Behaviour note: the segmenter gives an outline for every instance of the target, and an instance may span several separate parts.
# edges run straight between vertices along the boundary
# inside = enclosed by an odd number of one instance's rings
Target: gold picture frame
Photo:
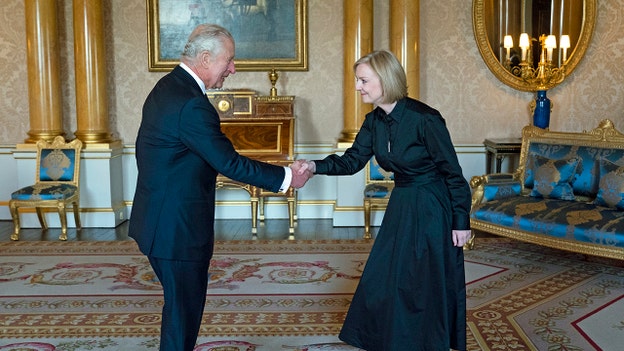
[[[147,0],[147,7],[149,71],[169,71],[179,63],[180,54],[190,33],[198,23],[213,23],[221,25],[229,30],[234,37],[236,44],[235,66],[238,71],[269,71],[273,69],[284,71],[308,71],[307,46],[307,0]]]

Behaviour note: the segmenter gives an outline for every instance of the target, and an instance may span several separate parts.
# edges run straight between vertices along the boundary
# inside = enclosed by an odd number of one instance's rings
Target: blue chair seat
[[[11,198],[15,200],[27,201],[32,200],[36,201],[41,200],[66,200],[75,194],[79,190],[76,186],[69,184],[57,184],[53,185],[49,184],[36,184],[22,188],[12,193]]]
[[[390,187],[382,184],[378,184],[374,183],[373,184],[369,184],[365,186],[364,193],[364,197],[367,198],[386,198],[390,196],[391,191]]]

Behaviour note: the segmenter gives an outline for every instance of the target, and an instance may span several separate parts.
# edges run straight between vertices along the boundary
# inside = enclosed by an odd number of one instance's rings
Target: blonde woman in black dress
[[[298,160],[291,166],[296,173],[311,170],[315,174],[338,175],[350,175],[362,170],[373,155],[385,170],[394,172],[395,184],[380,228],[339,337],[348,344],[369,351],[442,351],[466,349],[466,296],[463,252],[462,247],[470,239],[469,213],[471,202],[470,188],[462,173],[445,121],[438,111],[417,100],[408,97],[405,72],[396,57],[388,51],[375,51],[361,58],[354,65],[356,88],[360,93],[363,102],[373,104],[376,108],[367,115],[351,147],[341,156],[335,154],[316,161]]]

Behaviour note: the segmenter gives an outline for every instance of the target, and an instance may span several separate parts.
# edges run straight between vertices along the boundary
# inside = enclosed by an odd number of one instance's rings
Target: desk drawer
[[[251,157],[256,156],[263,158],[271,156],[276,159],[289,159],[292,153],[291,136],[292,131],[290,121],[265,121],[247,124],[225,121],[221,122],[221,129],[232,142],[236,150],[243,155]]]
[[[255,115],[259,117],[264,116],[293,116],[293,106],[292,102],[259,102],[259,100],[256,104],[256,111]]]

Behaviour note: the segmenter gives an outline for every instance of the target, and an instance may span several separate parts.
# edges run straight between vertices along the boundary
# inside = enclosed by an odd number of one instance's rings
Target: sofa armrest
[[[472,208],[479,204],[494,200],[507,198],[513,196],[520,196],[522,189],[521,182],[515,179],[513,174],[509,173],[496,173],[494,174],[487,174],[480,176],[475,176],[471,178],[470,185],[473,191],[472,196]]]

